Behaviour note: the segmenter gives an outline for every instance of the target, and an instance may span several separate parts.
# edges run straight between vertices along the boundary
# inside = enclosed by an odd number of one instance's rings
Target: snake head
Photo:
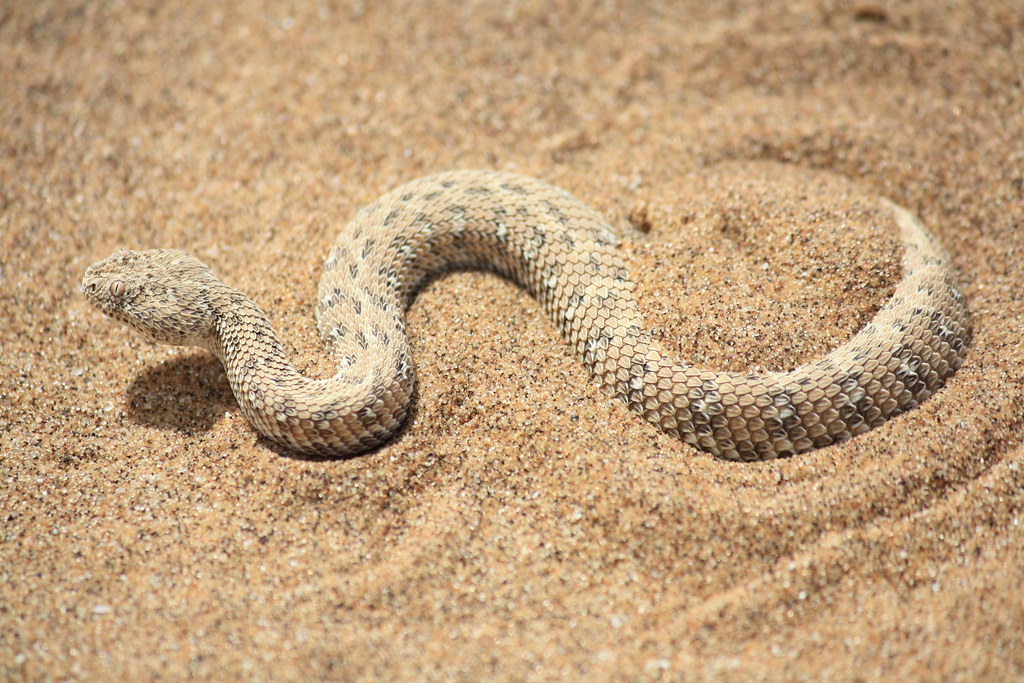
[[[216,300],[226,287],[211,272],[208,267],[197,259],[178,250],[158,250],[140,251],[119,250],[109,257],[94,264],[87,269],[82,282],[82,290],[90,302],[105,314],[142,332],[149,338],[160,343],[210,348],[214,333]]]

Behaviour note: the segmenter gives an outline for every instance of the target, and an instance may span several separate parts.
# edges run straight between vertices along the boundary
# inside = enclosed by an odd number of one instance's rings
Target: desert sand
[[[1024,6],[1017,2],[552,2],[12,2],[0,9],[0,345],[0,679],[398,679],[997,678],[1024,677],[1024,270]],[[312,318],[316,281],[329,245],[360,205],[417,176],[460,167],[526,172],[565,188],[605,213],[621,233],[647,321],[686,361],[731,370],[785,369],[817,357],[848,338],[883,304],[900,275],[900,248],[877,198],[888,197],[917,212],[953,256],[972,315],[973,339],[963,367],[924,405],[848,442],[779,461],[747,464],[719,461],[657,431],[601,392],[533,300],[515,285],[488,273],[456,273],[429,283],[408,312],[420,387],[412,417],[398,438],[377,451],[347,459],[300,459],[260,439],[239,413],[218,362],[205,351],[157,346],[94,311],[78,290],[85,267],[119,248],[178,247],[197,255],[267,311],[302,370],[318,377],[332,372]]]

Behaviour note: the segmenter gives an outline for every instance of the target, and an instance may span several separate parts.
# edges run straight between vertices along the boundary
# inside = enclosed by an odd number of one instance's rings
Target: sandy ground
[[[1024,7],[1016,2],[787,2],[778,4],[686,2],[258,3],[24,2],[0,4],[0,344],[0,678],[455,678],[468,679],[783,677],[1007,678],[1024,676],[1024,365],[1024,236]],[[199,350],[157,347],[92,310],[77,289],[85,267],[119,247],[176,246],[194,252],[268,311],[304,372],[330,373],[311,315],[316,279],[327,247],[358,206],[408,179],[439,170],[476,167],[518,170],[560,185],[603,210],[622,231],[648,322],[696,364],[733,369],[791,367],[833,348],[873,314],[899,277],[899,249],[876,201],[885,195],[917,211],[953,254],[973,316],[975,334],[964,367],[926,405],[850,442],[779,462],[723,463],[665,436],[601,394],[533,301],[514,285],[488,274],[459,273],[431,283],[408,313],[420,384],[414,415],[397,441],[359,458],[314,461],[291,457],[258,438],[240,415],[217,361]]]

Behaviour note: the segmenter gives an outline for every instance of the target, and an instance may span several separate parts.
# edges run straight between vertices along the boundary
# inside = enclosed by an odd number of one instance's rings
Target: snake
[[[408,417],[415,390],[413,356],[404,315],[427,279],[454,268],[492,270],[519,284],[533,296],[603,389],[665,432],[711,455],[733,460],[765,460],[809,451],[857,436],[916,406],[940,389],[961,364],[971,335],[969,314],[949,256],[913,213],[886,199],[878,198],[892,213],[902,247],[902,275],[892,295],[857,333],[822,357],[789,370],[748,374],[697,368],[667,354],[645,327],[616,232],[605,218],[566,191],[534,178],[506,171],[466,170],[439,173],[408,182],[362,208],[337,238],[325,260],[315,306],[319,334],[337,366],[334,376],[310,379],[296,370],[265,313],[250,298],[219,280],[204,263],[179,249],[121,250],[87,268],[81,285],[85,295],[100,311],[160,343],[203,347],[220,359],[241,412],[259,433],[285,449],[308,455],[348,456],[376,449],[394,438]]]

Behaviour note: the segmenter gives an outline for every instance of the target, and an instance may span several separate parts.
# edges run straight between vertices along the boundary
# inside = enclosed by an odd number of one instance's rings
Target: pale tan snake
[[[460,170],[419,179],[397,188],[361,210],[330,251],[318,289],[316,310],[320,334],[338,363],[337,373],[327,380],[308,379],[294,370],[266,316],[244,295],[219,281],[202,262],[177,250],[120,251],[88,268],[81,286],[91,302],[107,314],[164,343],[205,347],[220,358],[242,412],[264,436],[288,448],[308,454],[354,454],[374,448],[392,438],[407,416],[415,383],[411,353],[405,330],[405,310],[426,277],[454,267],[492,269],[516,281],[534,295],[604,388],[664,431],[719,457],[746,460],[768,459],[828,445],[860,434],[928,398],[960,366],[970,333],[968,314],[946,254],[911,213],[890,203],[905,251],[902,278],[890,300],[858,334],[823,358],[787,372],[747,375],[698,369],[667,356],[645,330],[615,233],[601,216],[564,191],[531,178],[504,172]]]

